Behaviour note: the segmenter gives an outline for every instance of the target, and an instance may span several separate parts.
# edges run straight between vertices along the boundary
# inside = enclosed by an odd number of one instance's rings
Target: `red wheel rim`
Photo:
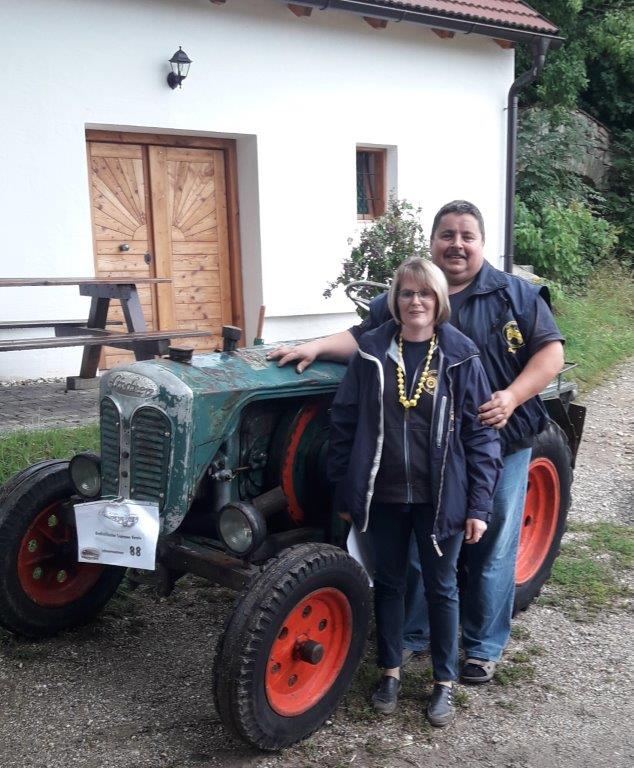
[[[352,632],[352,614],[348,598],[336,588],[324,588],[313,592],[300,601],[286,617],[281,625],[267,661],[265,681],[267,699],[273,710],[283,716],[297,716],[308,710],[328,692],[342,668],[348,653]],[[311,664],[300,657],[301,644],[308,640],[315,641],[323,648],[323,656],[317,664]]]
[[[531,462],[529,470],[527,495],[522,523],[516,567],[516,584],[522,584],[533,578],[542,565],[550,549],[556,532],[560,501],[560,486],[558,473],[553,463],[548,459],[542,457]]]
[[[84,596],[95,585],[103,571],[103,566],[77,562],[75,541],[72,528],[64,522],[60,513],[61,502],[55,502],[40,512],[27,530],[20,544],[17,561],[17,572],[20,585],[28,597],[37,604],[44,607],[56,608],[65,606]]]

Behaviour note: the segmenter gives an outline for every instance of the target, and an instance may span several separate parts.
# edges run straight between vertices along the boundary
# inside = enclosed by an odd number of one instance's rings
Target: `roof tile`
[[[399,8],[407,8],[485,23],[499,24],[500,26],[526,29],[547,34],[555,34],[559,31],[556,26],[551,23],[528,5],[520,0],[440,0],[425,2],[415,2],[408,0],[377,0],[376,5],[388,5]]]

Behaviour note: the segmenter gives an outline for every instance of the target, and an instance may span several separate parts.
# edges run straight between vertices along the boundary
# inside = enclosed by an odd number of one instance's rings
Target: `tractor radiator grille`
[[[100,410],[101,444],[102,496],[118,496],[118,490],[120,443],[120,415],[113,401],[105,397],[101,402]]]
[[[163,413],[155,408],[144,407],[137,410],[134,414],[131,426],[131,437],[130,498],[157,502],[162,509],[167,490],[167,479],[170,454],[171,426],[169,421]]]

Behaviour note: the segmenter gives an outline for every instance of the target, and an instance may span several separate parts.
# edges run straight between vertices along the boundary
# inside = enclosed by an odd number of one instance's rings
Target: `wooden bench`
[[[98,385],[96,377],[102,347],[107,346],[132,350],[136,360],[144,360],[166,353],[171,339],[210,336],[209,331],[189,330],[168,330],[148,331],[138,295],[137,286],[171,282],[168,278],[132,278],[10,278],[0,279],[0,287],[79,286],[80,295],[91,297],[91,304],[87,321],[48,321],[43,324],[37,321],[4,321],[0,327],[15,328],[53,326],[56,337],[10,339],[0,340],[0,352],[18,351],[62,347],[83,346],[84,350],[79,376],[67,377],[67,389],[79,389]],[[120,301],[128,333],[120,333],[106,329],[108,310],[112,298]]]
[[[81,326],[85,326],[86,322],[85,320],[44,320],[40,321],[32,320],[26,321],[20,320],[18,321],[0,321],[0,329],[17,329],[43,327]],[[117,321],[118,325],[122,324],[121,321]]]
[[[135,333],[112,333],[106,330],[103,336],[87,335],[69,336],[65,338],[53,337],[0,340],[0,352],[7,351],[17,351],[63,347],[82,346],[109,346],[132,350],[136,349],[140,342],[159,342],[156,347],[159,351],[155,354],[166,354],[169,340],[176,338],[187,338],[212,335],[205,331],[191,331],[184,330],[167,332],[159,331],[151,331]],[[160,344],[164,344],[162,350]]]

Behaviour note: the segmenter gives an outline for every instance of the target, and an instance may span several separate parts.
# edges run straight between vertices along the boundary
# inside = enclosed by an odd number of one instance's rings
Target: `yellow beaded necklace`
[[[421,374],[413,399],[408,399],[405,394],[405,390],[404,375],[403,371],[405,367],[403,356],[403,336],[400,332],[398,344],[399,358],[400,365],[397,365],[397,382],[399,398],[399,402],[406,410],[417,405],[426,383],[429,375],[429,369],[434,351],[436,347],[436,334],[432,334],[428,352],[426,356],[424,368]]]

